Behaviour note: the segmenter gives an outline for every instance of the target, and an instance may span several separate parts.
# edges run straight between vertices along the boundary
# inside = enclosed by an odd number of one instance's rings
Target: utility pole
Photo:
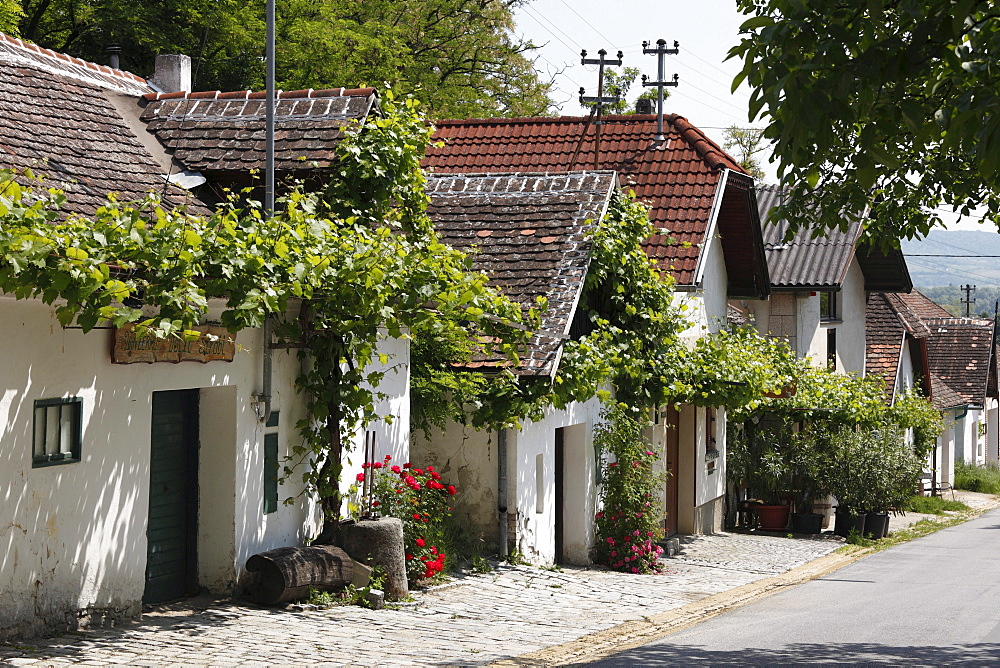
[[[672,49],[666,48],[666,40],[662,39],[657,40],[655,49],[650,49],[648,40],[643,42],[643,54],[657,54],[658,66],[657,81],[648,81],[647,76],[642,76],[642,87],[657,87],[658,91],[657,122],[657,130],[656,141],[661,142],[665,140],[665,136],[663,132],[664,104],[664,87],[671,86],[675,87],[679,85],[679,76],[675,73],[671,81],[665,81],[665,55],[677,55],[679,51],[679,42],[675,41]]]
[[[965,285],[959,288],[965,293],[965,298],[960,302],[966,305],[965,313],[966,317],[970,317],[971,313],[971,306],[976,303],[976,299],[971,296],[976,290],[976,285]]]
[[[621,66],[622,62],[623,52],[619,50],[617,54],[617,60],[606,60],[607,52],[604,48],[598,51],[599,59],[588,59],[586,50],[581,50],[581,65],[591,65],[595,64],[599,66],[598,76],[599,80],[597,97],[584,97],[585,89],[581,86],[579,100],[581,104],[595,104],[596,115],[595,126],[595,139],[594,170],[599,169],[599,155],[601,139],[602,121],[603,108],[605,104],[614,104],[620,101],[620,96],[604,96],[604,71],[606,65]],[[572,162],[575,163],[575,154]],[[582,145],[583,136],[580,141]],[[586,132],[586,126],[583,131]]]

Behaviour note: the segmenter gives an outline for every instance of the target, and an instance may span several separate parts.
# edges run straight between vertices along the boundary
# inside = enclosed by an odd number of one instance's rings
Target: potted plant
[[[874,430],[872,446],[867,453],[867,462],[863,473],[867,487],[867,513],[864,533],[868,537],[878,539],[888,534],[889,511],[902,507],[909,499],[922,471],[922,461],[905,441],[903,431],[897,427],[883,426]]]
[[[868,505],[868,480],[865,472],[868,465],[867,449],[869,450],[871,438],[866,430],[860,430],[849,427],[841,427],[830,431],[828,435],[829,456],[823,460],[821,476],[829,492],[836,497],[838,503],[836,511],[835,533],[840,536],[847,537],[854,531],[863,536]]]
[[[828,447],[823,427],[811,427],[809,429],[792,435],[789,457],[791,489],[794,511],[791,515],[792,533],[817,534],[821,532],[824,515],[813,511],[813,502],[826,496],[828,492],[821,474]]]
[[[729,442],[729,470],[738,488],[746,490],[748,499],[754,499],[760,530],[783,531],[787,528],[790,508],[787,501],[790,487],[789,445],[787,431],[779,428],[781,420],[773,415],[766,415],[748,421],[735,432]]]

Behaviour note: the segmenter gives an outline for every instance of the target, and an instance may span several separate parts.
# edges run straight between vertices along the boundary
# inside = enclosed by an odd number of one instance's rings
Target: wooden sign
[[[218,360],[232,362],[235,354],[235,338],[224,327],[211,325],[197,326],[192,329],[203,334],[202,338],[192,341],[187,341],[180,338],[158,338],[150,334],[143,336],[136,336],[134,324],[128,324],[115,330],[112,351],[112,363],[119,364],[194,361],[204,363]]]

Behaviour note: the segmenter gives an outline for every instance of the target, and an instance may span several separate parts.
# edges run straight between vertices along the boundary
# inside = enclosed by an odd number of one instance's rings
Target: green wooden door
[[[197,390],[154,392],[152,407],[149,513],[147,533],[147,560],[144,602],[153,603],[171,600],[197,593],[196,548],[197,522],[197,459],[198,455]]]

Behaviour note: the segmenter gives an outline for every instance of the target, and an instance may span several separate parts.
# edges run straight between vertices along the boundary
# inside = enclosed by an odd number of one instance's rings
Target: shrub
[[[655,473],[652,467],[658,456],[649,449],[642,437],[642,430],[649,423],[640,417],[638,410],[617,404],[606,409],[602,415],[604,421],[595,429],[595,445],[602,456],[602,484],[600,490],[602,509],[596,516],[598,542],[597,561],[615,570],[634,573],[656,573],[661,571],[658,559],[663,549],[655,543],[662,537],[663,510],[659,492],[662,488],[663,476]]]
[[[401,466],[391,464],[391,457],[387,454],[383,461],[373,463],[374,509],[383,515],[400,518],[403,526],[408,581],[413,585],[417,580],[433,578],[442,572],[447,564],[449,524],[452,508],[450,503],[457,490],[453,485],[446,484],[432,466],[420,468],[408,463]],[[364,479],[361,473],[358,480]]]

